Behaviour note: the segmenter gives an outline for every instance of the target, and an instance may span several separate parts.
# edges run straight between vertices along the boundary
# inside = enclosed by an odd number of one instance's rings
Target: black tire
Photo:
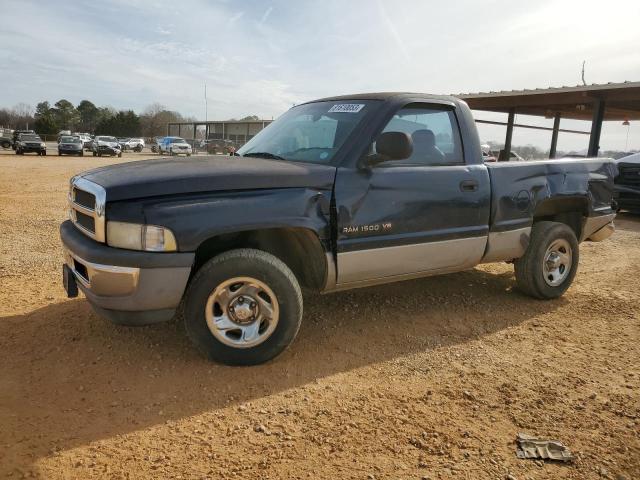
[[[120,153],[117,155],[119,159],[120,158],[122,157],[122,153]]]
[[[524,293],[537,299],[552,299],[560,297],[570,286],[576,274],[579,261],[579,246],[574,231],[566,224],[555,222],[544,221],[533,224],[530,242],[525,254],[514,262],[516,280],[519,289]],[[562,272],[563,277],[560,284],[552,285],[545,278],[545,272],[544,268],[547,251],[552,244],[557,241],[563,241],[570,246],[571,265],[567,272]],[[551,281],[552,277],[547,278]]]
[[[97,155],[97,153],[96,152],[92,152],[93,157],[96,157]]]
[[[62,154],[59,150],[58,152],[58,156],[61,156]]]
[[[47,154],[46,150],[45,152],[44,150],[42,153],[42,156],[46,156]]]
[[[229,365],[256,365],[267,361],[278,355],[290,345],[296,336],[301,324],[303,309],[303,302],[300,286],[292,271],[279,259],[264,251],[252,249],[236,249],[221,254],[210,260],[200,268],[191,281],[184,298],[184,319],[187,335],[200,351],[210,359]],[[209,328],[205,316],[205,309],[210,296],[223,283],[236,277],[249,277],[265,284],[274,292],[279,310],[278,320],[272,333],[255,346],[244,348],[227,345],[218,339]]]
[[[79,156],[84,156],[84,152],[81,150],[79,154]]]

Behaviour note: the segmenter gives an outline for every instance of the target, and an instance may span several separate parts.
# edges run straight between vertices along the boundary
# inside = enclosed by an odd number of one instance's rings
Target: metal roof
[[[471,109],[484,111],[507,112],[512,108],[519,114],[553,117],[556,113],[560,113],[563,118],[586,120],[592,120],[594,105],[600,100],[605,101],[605,109],[604,120],[640,120],[640,82],[631,82],[627,81],[620,83],[595,84],[505,91],[470,93],[454,95],[467,102]]]

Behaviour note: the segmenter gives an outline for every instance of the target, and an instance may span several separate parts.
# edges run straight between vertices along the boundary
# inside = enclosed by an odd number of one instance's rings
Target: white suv
[[[158,150],[160,154],[164,154],[168,153],[171,155],[177,155],[184,154],[187,156],[191,156],[192,152],[192,147],[183,139],[179,137],[164,137],[158,145]]]
[[[126,141],[127,142],[122,143],[123,148],[127,150],[132,150],[136,152],[141,152],[145,146],[145,144],[144,139],[140,138],[131,138]]]

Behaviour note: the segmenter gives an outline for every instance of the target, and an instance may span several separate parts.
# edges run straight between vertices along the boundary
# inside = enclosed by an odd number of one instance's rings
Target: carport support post
[[[515,109],[511,108],[509,111],[507,125],[505,141],[504,150],[503,148],[504,154],[504,160],[507,161],[510,159],[511,146],[512,142],[512,137],[515,118]]]
[[[588,151],[588,157],[597,157],[598,153],[601,133],[605,110],[605,101],[599,98],[594,105],[593,116]]]
[[[196,153],[196,134],[197,124],[194,123],[192,129],[193,127],[193,153]]]
[[[167,126],[167,136],[170,136],[171,123],[168,123]]]
[[[550,159],[554,159],[556,156],[557,145],[561,115],[559,112],[555,114],[553,127],[549,157]]]

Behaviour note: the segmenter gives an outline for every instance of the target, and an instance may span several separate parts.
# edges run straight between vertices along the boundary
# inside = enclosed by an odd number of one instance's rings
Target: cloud
[[[261,25],[265,23],[273,10],[273,6],[269,6],[265,11],[261,18],[259,22],[260,24]]]
[[[233,25],[240,19],[244,16],[244,11],[240,11],[233,15],[229,20],[229,24],[232,25]]]
[[[443,93],[543,87],[578,83],[581,61],[587,59],[587,82],[638,80],[640,33],[635,24],[640,15],[640,1],[609,0],[607,9],[588,7],[589,1],[566,0],[568,4],[542,0],[526,4],[504,0],[444,2],[436,9],[423,0],[328,0],[290,4],[284,0],[273,0],[267,4],[248,0],[239,12],[237,1],[184,0],[167,5],[155,0],[64,1],[4,0],[0,62],[11,67],[3,70],[0,106],[9,106],[21,101],[34,105],[40,101],[67,98],[75,104],[86,97],[97,104],[139,110],[156,101],[189,116],[204,117],[203,84],[207,82],[211,118],[222,119],[252,114],[276,117],[295,103],[328,95],[366,91],[397,90]],[[603,148],[610,137],[614,143],[622,127],[611,125],[603,134]],[[582,136],[560,136],[563,142],[582,148]],[[526,131],[518,132],[518,141],[538,141]],[[632,128],[630,144],[638,144]]]
[[[407,62],[410,62],[412,59],[407,49],[402,37],[396,28],[393,21],[389,16],[384,5],[383,4],[382,0],[377,0],[377,4],[379,13],[382,20],[388,32],[392,38],[399,50],[402,55]]]
[[[171,26],[165,27],[161,25],[158,25],[156,29],[156,32],[162,35],[171,35],[172,31],[168,28]]]

